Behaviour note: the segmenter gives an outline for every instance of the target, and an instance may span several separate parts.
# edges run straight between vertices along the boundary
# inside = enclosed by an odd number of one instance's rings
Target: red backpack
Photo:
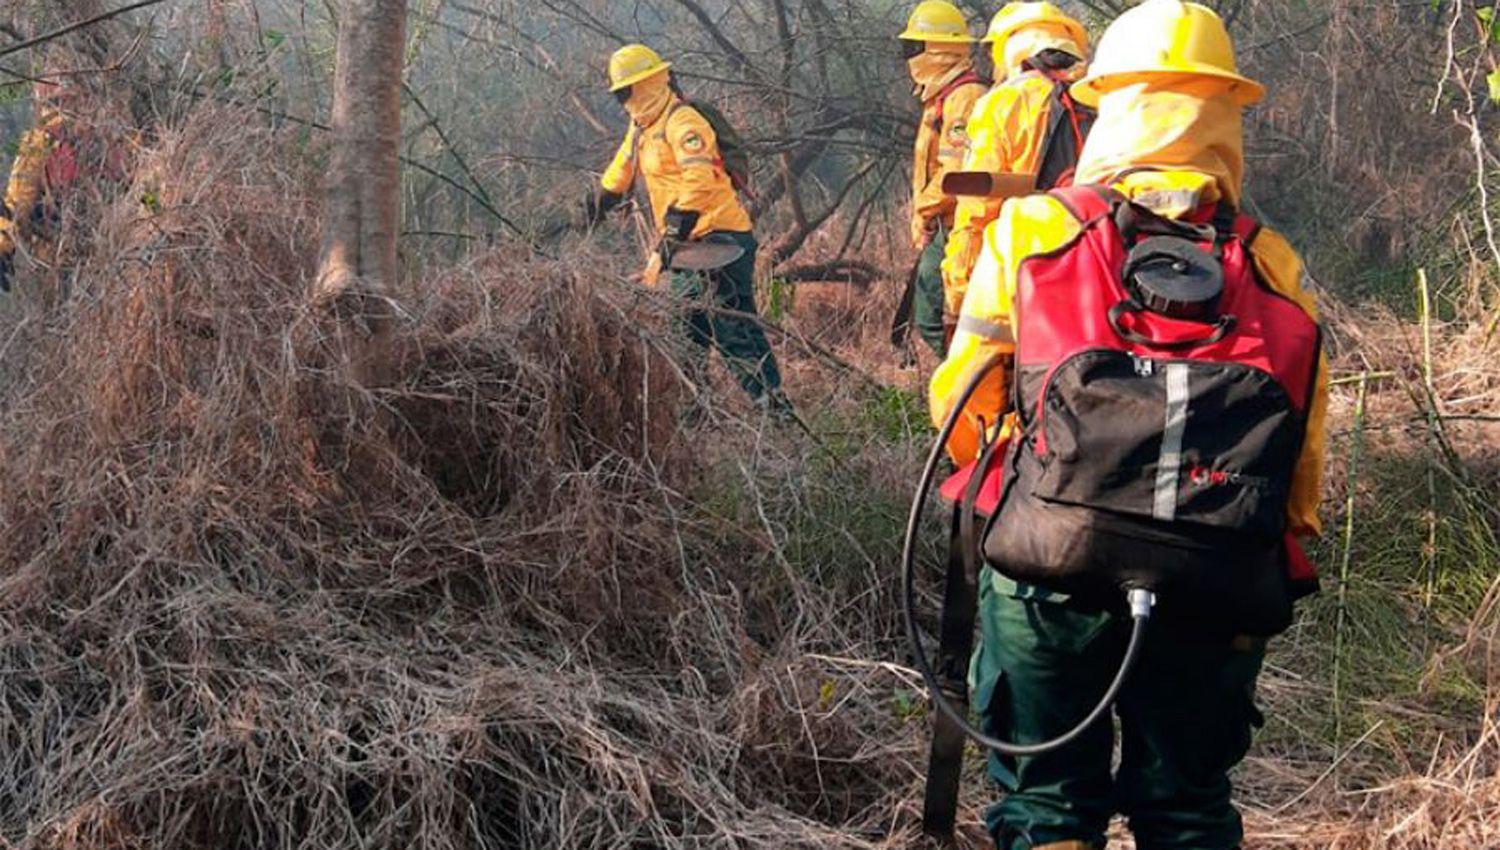
[[[119,148],[104,141],[94,134],[55,129],[46,130],[49,138],[50,150],[44,165],[45,186],[50,191],[64,191],[72,188],[83,176],[117,182],[125,178],[124,160]]]
[[[1084,226],[1072,244],[1023,262],[1018,283],[1014,402],[1020,425],[1009,445],[987,450],[982,469],[1003,453],[999,498],[981,538],[985,559],[1013,579],[1108,603],[1120,598],[1119,588],[1146,587],[1159,593],[1160,615],[1242,634],[1273,635],[1290,625],[1292,600],[1315,587],[1316,577],[1286,531],[1286,511],[1293,473],[1302,449],[1320,358],[1321,328],[1302,308],[1261,281],[1250,253],[1259,225],[1224,205],[1191,221],[1165,220],[1108,189],[1090,186],[1052,191]]]

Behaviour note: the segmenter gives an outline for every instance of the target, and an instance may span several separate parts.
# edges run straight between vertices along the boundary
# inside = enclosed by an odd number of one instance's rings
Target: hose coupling
[[[1157,602],[1156,593],[1143,588],[1131,588],[1127,596],[1131,617],[1138,620],[1149,619]]]

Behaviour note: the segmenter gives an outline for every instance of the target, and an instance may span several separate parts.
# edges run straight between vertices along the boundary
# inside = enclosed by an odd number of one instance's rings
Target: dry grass
[[[683,492],[702,466],[677,422],[682,386],[644,317],[570,269],[498,254],[429,279],[405,332],[399,380],[372,393],[347,385],[330,357],[322,319],[301,306],[315,228],[304,186],[317,184],[269,134],[235,129],[227,114],[206,110],[143,155],[143,181],[162,173],[161,214],[144,217],[133,200],[120,201],[81,253],[66,297],[33,298],[13,315],[12,379],[6,384],[0,646],[0,839],[23,847],[656,846],[829,846],[837,833],[809,816],[820,808],[855,815],[887,791],[844,778],[826,803],[797,751],[780,750],[813,667],[792,672],[745,632],[756,538],[742,533],[722,549],[723,530],[697,526]],[[884,757],[852,742],[822,744],[848,761],[845,774]],[[850,737],[849,722],[828,711],[828,728]],[[23,288],[56,284],[41,274],[22,277]]]

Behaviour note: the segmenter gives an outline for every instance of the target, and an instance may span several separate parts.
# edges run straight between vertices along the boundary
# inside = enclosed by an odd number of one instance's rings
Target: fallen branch
[[[862,288],[867,287],[882,276],[882,271],[870,263],[856,260],[835,260],[829,262],[806,264],[778,270],[774,273],[777,279],[787,282],[845,282]]]

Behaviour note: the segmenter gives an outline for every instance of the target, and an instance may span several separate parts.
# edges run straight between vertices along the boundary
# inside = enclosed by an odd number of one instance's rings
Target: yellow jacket
[[[691,238],[697,238],[714,231],[751,232],[751,217],[740,201],[727,173],[722,166],[716,137],[710,123],[698,112],[674,94],[668,96],[664,106],[645,124],[633,120],[622,144],[600,182],[606,191],[621,195],[628,194],[638,174],[643,178],[658,231],[665,232],[665,216],[670,207],[701,214]]]
[[[47,163],[54,148],[54,129],[61,120],[54,116],[24,134],[18,148],[4,198],[6,216],[0,218],[0,256],[8,256],[14,253],[20,236],[19,229],[26,226],[36,205],[42,201]]]
[[[921,247],[935,224],[952,226],[956,199],[941,192],[943,175],[961,168],[968,146],[968,129],[971,113],[986,89],[984,84],[977,81],[957,86],[944,97],[940,95],[944,88],[972,71],[972,65],[966,61],[953,67],[942,78],[924,86],[924,106],[914,148],[912,180],[913,203],[911,229],[913,243]]]
[[[1053,81],[1038,71],[1024,71],[991,89],[976,104],[969,120],[967,153],[962,166],[964,171],[1006,172],[1034,174],[1040,170],[1052,108]],[[980,253],[985,227],[999,215],[1001,200],[981,198],[959,198],[956,203],[953,227],[946,246],[943,273],[946,314],[956,315],[961,307],[969,276]],[[1081,70],[1068,76],[1081,76]]]
[[[976,369],[994,354],[1014,353],[1011,330],[1017,325],[1015,298],[1020,265],[1025,259],[1060,248],[1080,233],[1081,225],[1061,203],[1046,194],[1008,201],[989,230],[961,309],[958,328],[945,362],[938,368],[929,386],[933,422],[942,423]],[[1321,368],[1313,401],[1309,409],[1306,439],[1294,475],[1288,506],[1289,530],[1304,535],[1320,533],[1321,525],[1318,517],[1328,401],[1326,359]],[[1315,300],[1302,287],[1304,271],[1301,259],[1281,235],[1263,228],[1249,247],[1255,266],[1268,285],[1298,304],[1316,320]],[[1191,193],[1202,203],[1214,203],[1220,196],[1214,178],[1200,172],[1134,172],[1111,183],[1118,192],[1148,206],[1154,197],[1182,198]],[[975,458],[982,422],[994,423],[1005,408],[1008,388],[1002,370],[995,370],[974,397],[947,448],[958,463],[966,464]],[[1158,213],[1182,215],[1158,208]]]

